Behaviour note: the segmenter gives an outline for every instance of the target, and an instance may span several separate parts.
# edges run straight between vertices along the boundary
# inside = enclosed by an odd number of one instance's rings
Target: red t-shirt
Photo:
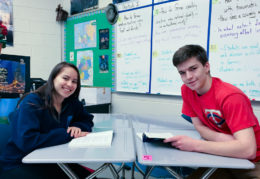
[[[257,152],[256,157],[254,161],[260,161],[260,127],[257,119],[253,112],[250,100],[248,98],[241,90],[234,86],[228,83],[222,81],[218,78],[212,77],[212,85],[209,91],[201,96],[200,96],[194,91],[189,88],[185,85],[181,87],[183,102],[182,113],[191,117],[197,117],[201,120],[203,124],[207,126],[211,129],[220,132],[228,134],[232,134],[238,131],[246,128],[253,127],[255,134],[257,145]]]

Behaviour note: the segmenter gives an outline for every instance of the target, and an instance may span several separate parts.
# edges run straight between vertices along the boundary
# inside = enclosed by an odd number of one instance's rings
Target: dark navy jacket
[[[22,101],[17,109],[9,115],[9,119],[12,130],[12,135],[3,153],[0,157],[0,166],[2,166],[2,169],[10,169],[19,166],[22,162],[22,158],[34,150],[40,148],[62,144],[69,142],[72,138],[67,132],[67,128],[70,126],[80,127],[82,131],[86,131],[90,132],[93,125],[93,115],[89,114],[84,110],[83,106],[79,100],[72,100],[68,101],[64,100],[61,112],[59,116],[57,112],[55,117],[46,109],[42,107],[44,102],[37,94],[33,93],[26,96]]]

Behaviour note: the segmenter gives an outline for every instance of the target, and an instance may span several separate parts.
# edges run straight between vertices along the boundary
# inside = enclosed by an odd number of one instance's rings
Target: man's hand
[[[168,138],[164,140],[164,143],[171,143],[172,146],[178,149],[186,151],[195,151],[195,147],[198,140],[194,139],[193,139],[190,137],[181,135],[179,136],[175,136]]]

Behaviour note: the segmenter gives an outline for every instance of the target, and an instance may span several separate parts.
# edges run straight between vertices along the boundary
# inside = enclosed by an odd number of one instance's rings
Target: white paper
[[[74,52],[72,52],[74,51],[70,52],[70,61],[74,61]]]
[[[82,87],[80,92],[79,99],[85,99],[85,102],[91,104],[98,104],[111,103],[111,88],[95,87]]]
[[[111,129],[110,131],[100,132],[96,132],[90,133],[83,137],[76,138],[69,142],[69,147],[74,148],[81,148],[98,147],[111,147],[112,140],[113,136],[113,132]]]

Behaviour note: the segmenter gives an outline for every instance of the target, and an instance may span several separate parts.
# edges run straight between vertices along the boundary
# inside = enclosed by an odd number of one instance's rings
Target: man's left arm
[[[230,141],[224,142],[220,142],[202,141],[201,145],[196,146],[196,151],[201,152],[209,153],[219,155],[234,157],[239,158],[254,159],[256,155],[256,143],[254,131],[252,127],[244,129],[235,132],[233,135],[235,139]]]
[[[167,139],[163,142],[169,142],[175,147],[181,150],[199,152],[212,154],[217,155],[232,157],[250,159],[254,159],[256,155],[256,142],[253,128],[251,127],[249,128],[243,129],[238,131],[234,133],[234,140],[224,141],[219,142],[193,139],[187,136],[175,136]]]
[[[202,123],[198,117],[192,117],[191,119],[193,124],[196,129],[200,134],[201,137],[206,140],[213,141],[225,141],[234,140],[234,136],[230,134],[227,134],[215,131],[206,126]]]

